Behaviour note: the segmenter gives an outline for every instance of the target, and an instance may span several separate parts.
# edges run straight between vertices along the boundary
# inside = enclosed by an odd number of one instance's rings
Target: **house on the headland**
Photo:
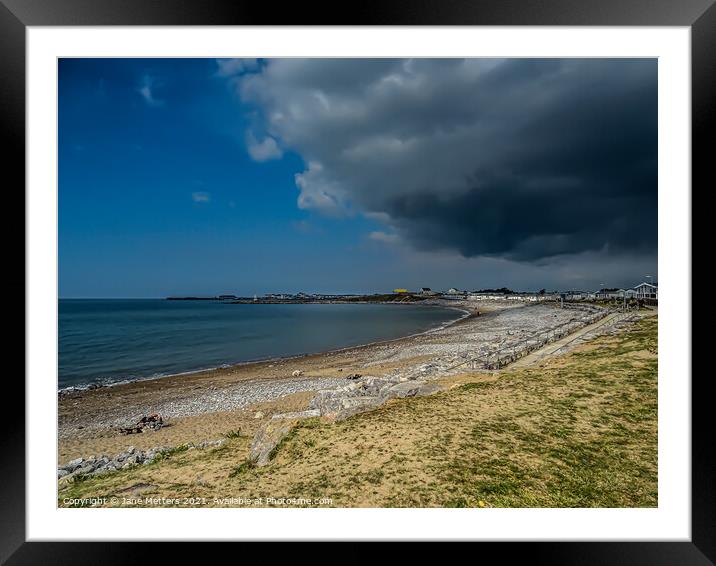
[[[393,290],[393,293],[400,294],[406,294],[410,292],[407,289],[399,288],[398,288]]]
[[[632,288],[635,293],[635,298],[640,299],[658,299],[658,286],[648,283],[644,282]]]
[[[421,287],[419,291],[420,296],[421,295],[425,295],[430,296],[437,295],[437,292],[431,290],[431,288],[425,287]]]

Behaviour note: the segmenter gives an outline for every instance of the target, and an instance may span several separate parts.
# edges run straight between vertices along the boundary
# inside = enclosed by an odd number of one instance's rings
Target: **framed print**
[[[711,564],[716,557],[712,454],[705,379],[691,376],[691,187],[711,174],[705,138],[713,123],[715,9],[709,0],[680,4],[520,2],[385,3],[344,16],[303,6],[282,11],[227,3],[2,2],[3,129],[8,166],[24,190],[25,382],[7,375],[5,396],[25,412],[7,419],[4,432],[2,557],[8,564],[125,562],[140,542],[357,541],[493,541],[480,548],[541,563]],[[169,555],[201,552],[194,547],[167,545]]]

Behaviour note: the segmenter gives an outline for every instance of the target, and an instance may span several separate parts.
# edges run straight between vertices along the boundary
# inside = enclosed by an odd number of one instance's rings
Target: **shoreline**
[[[365,302],[357,303],[345,302],[340,304],[371,304],[404,305],[441,308],[461,312],[463,316],[423,331],[388,339],[372,341],[360,344],[331,349],[308,352],[285,356],[280,355],[271,357],[254,359],[237,362],[229,362],[220,365],[180,372],[122,379],[108,383],[91,383],[84,385],[71,385],[57,389],[57,394],[59,398],[70,394],[91,391],[144,382],[187,376],[209,372],[225,370],[256,364],[289,361],[315,356],[337,353],[354,349],[389,343],[423,335],[442,330],[470,317],[480,315],[478,310],[473,311],[452,305],[390,302],[375,303]],[[322,304],[305,302],[299,304]]]
[[[481,368],[495,353],[518,345],[531,337],[540,337],[567,324],[576,324],[583,315],[578,311],[558,308],[550,304],[526,305],[486,304],[450,304],[463,315],[449,324],[407,337],[296,357],[246,363],[229,367],[66,393],[58,396],[58,462],[99,454],[117,454],[132,446],[139,450],[216,440],[235,430],[250,436],[273,415],[306,410],[319,391],[344,387],[356,376],[389,380],[425,380],[439,383],[471,368],[462,363],[477,360],[477,368]],[[121,434],[119,429],[135,423],[143,416],[158,413],[165,419],[161,430],[129,435]]]

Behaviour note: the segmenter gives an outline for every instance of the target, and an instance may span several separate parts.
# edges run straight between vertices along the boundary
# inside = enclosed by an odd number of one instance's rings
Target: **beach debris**
[[[295,377],[301,376],[303,373],[303,371],[299,370],[295,370],[292,372],[292,376]]]
[[[264,417],[264,413],[261,411],[259,411],[254,414],[254,419],[261,419]]]
[[[346,376],[346,379],[351,380],[356,380],[361,378],[362,376],[363,375],[358,373],[354,373]]]
[[[142,416],[136,424],[125,427],[120,427],[119,430],[121,434],[135,434],[144,432],[145,428],[156,430],[163,428],[163,419],[159,413],[155,413],[148,415]]]

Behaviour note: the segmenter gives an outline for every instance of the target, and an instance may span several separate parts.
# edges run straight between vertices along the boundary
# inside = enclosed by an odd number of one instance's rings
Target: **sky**
[[[475,289],[505,287],[517,290],[593,290],[657,280],[657,61],[651,59],[59,59],[59,297],[149,297],[286,292],[354,293],[388,292],[395,288]]]

